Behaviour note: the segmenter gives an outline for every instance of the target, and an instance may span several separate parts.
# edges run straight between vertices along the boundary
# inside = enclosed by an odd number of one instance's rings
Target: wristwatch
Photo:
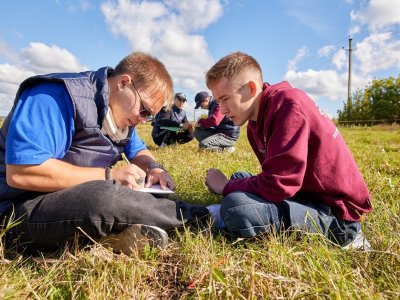
[[[109,180],[111,179],[110,176],[111,171],[111,167],[106,167],[105,170],[105,180]]]

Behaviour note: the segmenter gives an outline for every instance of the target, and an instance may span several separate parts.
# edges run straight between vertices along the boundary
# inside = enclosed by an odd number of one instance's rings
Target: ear
[[[253,81],[251,79],[248,83],[248,85],[251,97],[254,97],[256,93],[257,89],[256,83]]]
[[[128,74],[124,74],[120,76],[118,83],[119,87],[122,88],[129,84],[130,84],[131,80],[131,78]]]

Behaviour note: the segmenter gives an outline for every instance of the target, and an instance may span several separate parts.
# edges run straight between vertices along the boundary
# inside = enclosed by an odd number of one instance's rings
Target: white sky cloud
[[[332,63],[336,66],[337,70],[341,70],[348,62],[347,52],[342,49],[340,49],[333,55],[332,59]]]
[[[20,53],[13,53],[11,56],[11,52],[6,45],[0,46],[0,55],[7,57],[15,64],[13,65],[8,63],[4,64],[0,64],[0,103],[6,103],[0,107],[0,116],[5,116],[8,112],[14,100],[15,95],[20,83],[25,79],[36,74],[43,74],[55,72],[75,72],[87,69],[86,67],[81,65],[74,55],[67,50],[56,46],[49,46],[42,43],[30,43],[29,47],[22,49]]]
[[[306,91],[315,102],[321,97],[329,99],[332,101],[342,101],[347,98],[347,85],[348,75],[347,71],[340,73],[336,70],[333,69],[329,70],[325,70],[317,71],[312,69],[302,72],[298,72],[291,70],[288,71],[285,76],[285,80],[288,80],[293,86]],[[356,91],[356,90],[364,87],[366,83],[372,79],[371,77],[365,77],[357,74],[353,74],[352,79],[352,91]]]
[[[166,66],[173,78],[175,86],[195,91],[204,86],[204,73],[211,65],[213,61],[208,49],[207,44],[203,36],[196,34],[197,30],[206,28],[223,14],[221,2],[216,0],[187,1],[170,0],[163,3],[159,2],[147,1],[139,3],[131,3],[126,0],[120,0],[114,3],[109,2],[101,6],[107,22],[110,26],[113,34],[127,38],[133,50],[139,50],[151,53],[160,59]]]
[[[360,26],[356,25],[356,26],[351,27],[349,31],[349,35],[352,36],[357,34],[361,32],[361,30]]]
[[[75,57],[74,55],[67,50],[54,45],[50,46],[46,45],[42,43],[30,43],[30,47],[22,49],[21,53],[21,57],[23,57],[23,64],[25,68],[28,68],[39,74],[41,73],[62,72],[67,72],[82,71],[84,68]]]
[[[363,7],[358,11],[352,11],[351,16],[352,20],[358,21],[362,24],[367,24],[371,30],[375,30],[390,25],[396,24],[400,24],[400,7],[399,0],[370,0],[367,5]]]
[[[380,33],[373,33],[362,41],[356,44],[357,51],[353,52],[355,56],[359,61],[358,68],[360,72],[365,73],[369,73],[377,71],[382,70],[388,69],[393,67],[400,68],[400,40],[392,40],[390,32],[382,32]]]
[[[333,52],[336,48],[336,46],[332,45],[327,45],[323,47],[318,50],[318,56],[324,57],[327,56]]]
[[[353,22],[349,31],[356,34],[362,31],[362,26],[367,26],[370,34],[353,46],[356,50],[352,52],[353,58],[352,83],[352,92],[363,88],[374,78],[373,73],[378,71],[387,70],[393,68],[400,68],[400,40],[393,38],[393,30],[399,30],[400,18],[400,6],[398,0],[371,0],[364,5],[360,10],[351,12],[351,18]],[[342,101],[347,98],[347,85],[348,75],[347,71],[348,57],[348,52],[330,45],[320,48],[317,52],[318,56],[331,56],[333,68],[326,70],[296,70],[296,67],[307,54],[304,47],[299,49],[294,59],[288,62],[288,70],[284,78],[289,81],[295,86],[306,91],[316,100],[320,97],[325,97],[333,101]]]
[[[5,58],[9,61],[16,62],[18,61],[18,55],[11,49],[9,47],[6,43],[0,41],[0,56],[1,56]]]
[[[21,82],[28,77],[33,76],[35,73],[31,71],[22,69],[16,66],[8,64],[0,64],[0,102],[5,104],[0,106],[0,116],[6,116],[10,109],[14,100],[15,95],[18,87]],[[12,74],[12,76],[9,75]]]
[[[337,100],[337,98],[345,96],[347,92],[347,88],[342,88],[345,86],[347,87],[347,73],[340,74],[335,70],[326,70],[318,71],[310,69],[306,71],[298,72],[291,70],[288,71],[285,76],[285,80],[287,80],[294,86],[306,90],[309,95],[311,95],[314,100],[321,96],[329,98],[331,100]]]
[[[309,52],[308,48],[304,46],[298,50],[296,55],[294,59],[290,60],[289,59],[288,66],[288,70],[295,70],[299,61],[306,56]]]
[[[203,29],[208,27],[212,23],[219,19],[223,13],[223,7],[219,0],[203,0],[199,1],[185,0],[169,0],[165,1],[170,8],[178,11],[178,22],[181,26],[189,31]]]

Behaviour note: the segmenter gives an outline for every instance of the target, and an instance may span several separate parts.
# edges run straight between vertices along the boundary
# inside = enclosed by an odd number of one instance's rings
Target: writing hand
[[[159,183],[162,189],[164,189],[167,187],[173,190],[177,187],[171,176],[164,170],[160,168],[155,168],[148,171],[147,176],[147,181],[145,187],[150,187],[154,184],[155,184]]]
[[[134,164],[125,165],[120,167],[115,167],[111,169],[110,178],[115,181],[119,184],[130,188],[135,190],[139,190],[140,188],[144,187],[145,182],[144,181],[146,174],[141,168]]]

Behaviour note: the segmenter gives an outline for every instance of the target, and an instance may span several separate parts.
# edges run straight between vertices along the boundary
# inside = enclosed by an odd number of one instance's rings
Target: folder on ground
[[[175,127],[161,126],[160,129],[162,129],[176,132],[179,131],[183,130],[183,129],[179,127]]]

